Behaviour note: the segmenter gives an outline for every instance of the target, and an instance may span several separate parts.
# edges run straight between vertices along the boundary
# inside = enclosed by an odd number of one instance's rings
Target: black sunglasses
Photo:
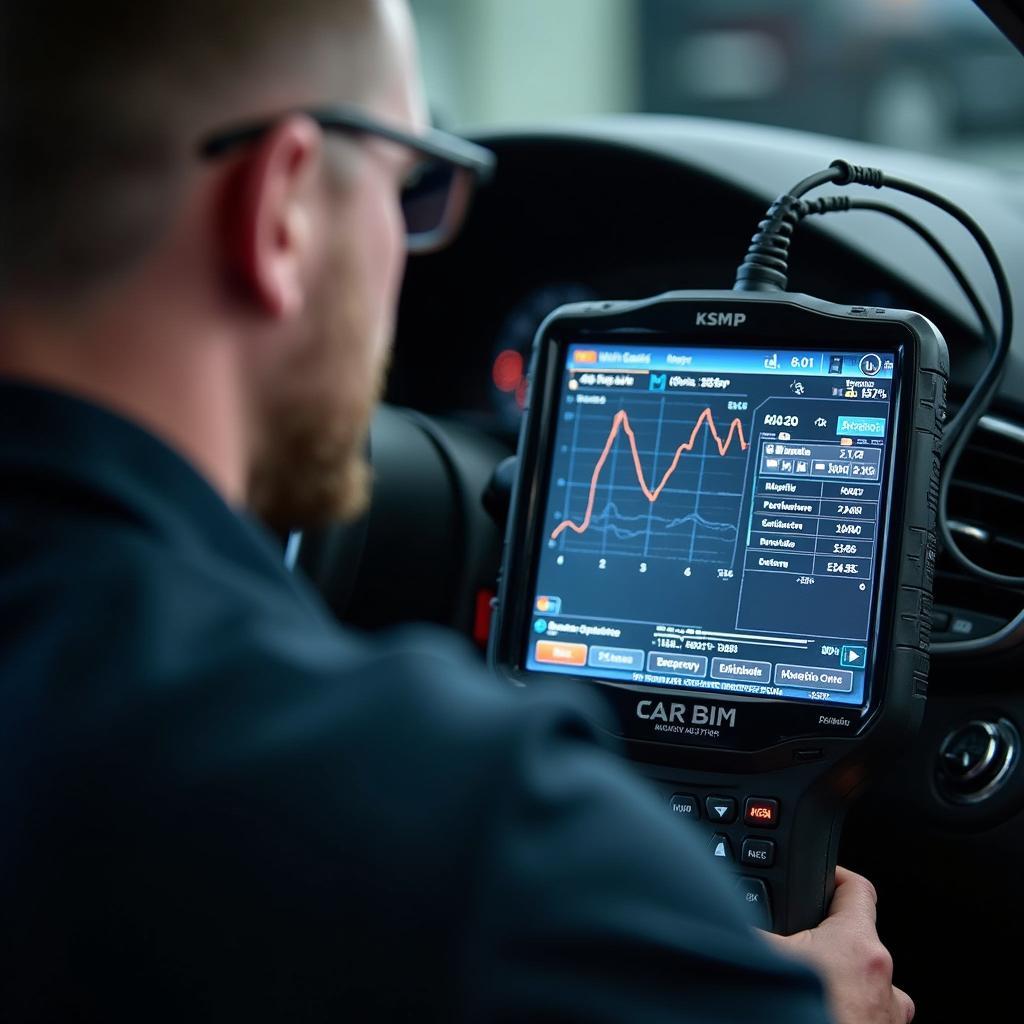
[[[413,253],[429,252],[442,248],[455,236],[464,218],[474,186],[492,176],[496,161],[492,151],[434,128],[422,135],[414,135],[379,122],[359,111],[344,106],[295,111],[312,119],[324,130],[379,137],[402,145],[421,155],[422,159],[403,185],[401,201],[405,220],[408,250]],[[199,144],[201,158],[213,159],[258,139],[274,126],[277,120],[266,120],[215,133]]]

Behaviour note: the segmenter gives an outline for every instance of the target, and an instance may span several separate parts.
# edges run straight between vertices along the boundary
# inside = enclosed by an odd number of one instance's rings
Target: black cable
[[[900,222],[913,231],[931,248],[953,277],[973,310],[979,322],[982,336],[994,357],[998,339],[994,326],[982,301],[954,257],[937,237],[923,223],[900,208],[892,205],[869,199],[858,199],[843,195],[832,195],[804,202],[800,217],[853,210],[861,210],[881,213]],[[956,415],[945,424],[942,453],[948,452],[966,424],[963,407]]]
[[[841,178],[845,172],[842,168],[831,167],[807,177],[774,202],[759,225],[738,271],[734,289],[741,291],[785,291],[788,284],[788,257],[790,241],[798,221],[802,198],[807,192]]]
[[[989,363],[956,416],[947,426],[943,443],[944,460],[938,499],[938,528],[946,551],[964,570],[988,582],[1006,586],[1023,586],[1024,578],[990,571],[974,563],[960,548],[950,529],[947,514],[949,492],[955,469],[973,431],[998,392],[1011,346],[1013,325],[1012,295],[1001,263],[985,232],[967,213],[940,194],[910,181],[890,177],[878,168],[862,167],[837,159],[829,168],[803,179],[794,189],[774,202],[758,229],[737,274],[736,291],[784,291],[788,285],[788,252],[793,233],[803,214],[853,208],[842,203],[804,202],[802,195],[831,181],[838,185],[859,184],[881,189],[888,187],[932,204],[959,222],[972,236],[983,253],[996,282],[1001,308],[1001,324],[997,335],[976,293],[948,252],[928,230],[907,215],[896,216],[930,244],[960,283],[986,331],[995,339]],[[888,213],[891,209],[885,203],[859,206]]]
[[[847,172],[845,167],[840,166],[837,160],[826,169],[807,176],[787,193],[795,198],[801,198],[809,192],[831,182],[838,182]]]
[[[987,236],[974,219],[958,206],[940,194],[913,182],[891,177],[876,169],[859,167],[843,161],[835,161],[831,168],[841,170],[842,177],[835,179],[837,184],[863,184],[894,189],[934,205],[958,221],[972,236],[982,251],[996,282],[1002,313],[1001,329],[997,339],[997,344],[988,365],[958,413],[958,433],[951,438],[945,451],[947,462],[951,461],[961,436],[969,434],[997,393],[1012,343],[1013,317],[1013,304],[1009,284],[999,258]],[[1018,580],[1024,585],[1024,576]]]
[[[962,568],[977,578],[997,585],[1017,587],[1024,586],[1024,576],[1015,576],[996,572],[978,565],[962,551],[950,527],[947,513],[949,493],[958,463],[969,442],[974,429],[997,394],[1011,348],[1013,324],[1013,304],[1009,284],[999,258],[987,236],[975,220],[958,206],[940,194],[910,181],[890,177],[878,169],[858,167],[843,161],[835,161],[832,166],[843,173],[835,180],[838,185],[861,184],[894,189],[934,205],[959,222],[972,236],[982,251],[996,282],[1001,308],[1001,322],[996,345],[986,369],[959,411],[957,418],[957,431],[944,449],[944,460],[938,499],[937,525],[944,547],[951,558]]]
[[[985,306],[964,272],[946,247],[923,223],[896,206],[870,200],[852,199],[850,209],[879,212],[899,221],[916,233],[934,252],[954,278],[977,317],[983,338],[994,349],[997,342],[996,330]]]

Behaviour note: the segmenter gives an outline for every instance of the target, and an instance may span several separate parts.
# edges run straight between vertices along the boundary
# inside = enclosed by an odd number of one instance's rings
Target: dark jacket
[[[186,461],[137,426],[77,399],[12,384],[0,385],[0,1019],[7,1021],[498,1020],[820,1022],[825,1019],[820,985],[812,975],[777,958],[747,927],[733,893],[698,841],[594,735],[589,696],[570,690],[521,695],[491,680],[459,643],[437,632],[408,632],[372,640],[339,629],[306,583],[286,572],[270,535],[228,507]]]

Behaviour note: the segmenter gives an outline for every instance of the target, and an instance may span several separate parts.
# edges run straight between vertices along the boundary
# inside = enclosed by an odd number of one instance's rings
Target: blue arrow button
[[[867,651],[865,646],[848,646],[842,646],[840,660],[841,666],[845,668],[850,668],[858,670],[863,670],[865,665]]]

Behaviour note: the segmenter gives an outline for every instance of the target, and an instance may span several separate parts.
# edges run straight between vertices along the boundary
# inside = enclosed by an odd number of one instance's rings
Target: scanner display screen
[[[868,701],[883,547],[900,361],[900,352],[715,348],[632,344],[569,344],[555,406],[556,424],[548,462],[523,665],[528,670],[646,686],[859,706]]]

